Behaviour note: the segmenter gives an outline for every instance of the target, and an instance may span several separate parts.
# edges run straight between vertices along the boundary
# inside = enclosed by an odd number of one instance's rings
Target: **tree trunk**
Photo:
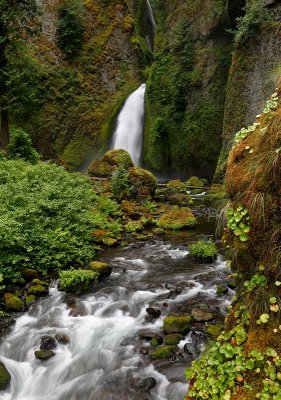
[[[1,148],[6,152],[8,151],[9,139],[9,130],[8,111],[6,110],[1,110]]]

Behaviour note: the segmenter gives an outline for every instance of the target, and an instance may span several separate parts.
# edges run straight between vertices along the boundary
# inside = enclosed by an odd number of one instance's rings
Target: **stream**
[[[198,230],[171,234],[162,238],[152,239],[145,242],[138,241],[123,248],[107,249],[101,255],[102,259],[109,263],[113,270],[111,276],[101,283],[90,293],[80,296],[69,295],[58,291],[55,281],[50,290],[50,295],[34,304],[28,312],[19,317],[10,334],[4,338],[1,348],[1,358],[12,376],[11,383],[7,391],[0,393],[0,400],[161,400],[182,400],[188,388],[184,375],[185,368],[197,357],[204,348],[209,339],[201,327],[206,324],[195,323],[191,330],[180,342],[175,360],[152,361],[147,353],[150,348],[149,342],[143,339],[143,332],[152,331],[163,334],[163,320],[166,315],[171,314],[179,315],[190,311],[192,307],[203,303],[209,307],[216,321],[222,321],[230,294],[218,296],[216,292],[216,284],[225,280],[226,264],[221,256],[212,264],[198,264],[188,255],[187,244],[197,236],[213,235],[216,221],[212,218],[200,222]],[[46,361],[41,361],[35,358],[34,351],[39,349],[42,336],[62,338],[56,343],[55,356]],[[145,308],[154,306],[161,310],[161,317],[150,320]]]

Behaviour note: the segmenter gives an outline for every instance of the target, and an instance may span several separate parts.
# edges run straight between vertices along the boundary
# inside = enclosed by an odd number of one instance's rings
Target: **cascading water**
[[[144,119],[144,98],[146,85],[142,84],[139,88],[130,95],[126,101],[119,114],[117,121],[117,126],[113,138],[112,149],[123,149],[129,152],[135,165],[139,166],[141,162],[142,142]]]
[[[154,36],[156,28],[156,24],[153,13],[151,5],[149,0],[146,1],[147,5],[147,8],[148,20],[151,27],[150,26],[150,31],[148,35],[146,35],[146,41],[150,50],[152,54],[153,52],[153,46]]]
[[[151,5],[149,0],[147,0],[147,7],[149,15],[150,21],[154,30],[156,29],[156,24],[153,13]]]

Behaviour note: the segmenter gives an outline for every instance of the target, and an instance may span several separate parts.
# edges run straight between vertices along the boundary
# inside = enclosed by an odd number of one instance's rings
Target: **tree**
[[[1,124],[1,147],[7,152],[9,141],[9,111],[10,105],[8,93],[8,83],[10,75],[9,66],[9,60],[8,53],[12,51],[14,57],[20,57],[21,55],[18,51],[21,47],[22,44],[32,32],[34,28],[31,22],[37,13],[38,10],[36,0],[0,0],[0,102]]]

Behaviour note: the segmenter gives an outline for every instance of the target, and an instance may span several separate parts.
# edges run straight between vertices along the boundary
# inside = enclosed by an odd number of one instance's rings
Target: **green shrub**
[[[82,46],[83,39],[84,21],[84,10],[82,1],[78,0],[65,0],[58,9],[59,17],[57,24],[57,43],[60,48],[65,52],[67,56],[74,56],[79,53]]]
[[[94,249],[91,240],[91,233],[95,225],[93,211],[92,190],[90,184],[86,178],[78,174],[70,174],[61,167],[41,162],[33,165],[21,160],[2,160],[0,166],[0,270],[4,278],[17,278],[19,271],[28,268],[34,268],[44,273],[50,270],[58,270],[69,265],[77,266],[82,265],[93,258]]]
[[[201,261],[205,261],[206,262],[211,261],[215,259],[218,253],[218,251],[214,242],[210,240],[211,241],[207,241],[199,240],[199,241],[190,245],[189,248],[190,254]]]
[[[89,270],[77,269],[79,270],[70,270],[60,271],[59,276],[59,289],[64,291],[73,292],[79,292],[87,290],[97,281],[99,273]]]
[[[9,148],[9,156],[14,159],[18,159],[20,158],[24,160],[32,163],[36,163],[40,157],[39,153],[33,147],[31,138],[27,132],[20,128],[16,128],[11,130]]]
[[[129,179],[129,174],[126,169],[122,166],[120,166],[113,172],[112,177],[110,183],[111,190],[113,194],[117,199],[121,200],[121,199],[129,197],[131,189]]]

